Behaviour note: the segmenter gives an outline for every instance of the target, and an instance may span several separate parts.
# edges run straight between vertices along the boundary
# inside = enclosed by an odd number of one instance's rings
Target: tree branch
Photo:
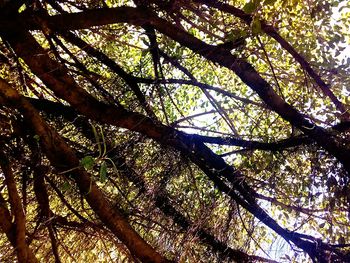
[[[268,35],[273,38],[286,50],[291,54],[296,61],[300,63],[301,66],[317,84],[321,89],[324,94],[330,98],[333,103],[340,112],[340,119],[345,121],[350,119],[350,115],[349,111],[342,102],[341,103],[331,90],[329,85],[325,83],[322,79],[314,70],[302,55],[295,50],[292,45],[287,42],[278,32],[273,26],[269,25],[264,21],[260,20],[261,27],[264,32]],[[195,2],[207,5],[207,6],[217,8],[217,9],[226,13],[229,13],[239,18],[243,21],[248,25],[250,25],[253,19],[252,15],[248,14],[241,10],[231,5],[215,0],[193,0]]]
[[[0,149],[0,166],[5,177],[5,181],[7,186],[9,196],[9,200],[14,218],[15,234],[15,244],[16,244],[15,248],[17,252],[17,257],[19,262],[25,262],[29,261],[26,240],[25,241],[26,236],[25,217],[21,199],[17,190],[16,184],[12,170],[10,166],[10,162],[5,153]]]
[[[207,59],[231,70],[237,74],[241,79],[245,83],[257,93],[266,104],[283,118],[312,138],[321,146],[340,161],[350,176],[350,165],[348,158],[350,151],[322,128],[317,126],[306,118],[292,106],[284,101],[250,64],[243,59],[232,55],[229,50],[206,44],[180,28],[157,16],[152,11],[148,10],[129,7],[119,7],[117,8],[104,8],[76,13],[45,17],[48,26],[54,30],[56,29],[60,31],[64,30],[86,28],[94,26],[116,23],[128,23],[139,26],[150,24],[160,32]],[[63,89],[56,89],[58,83],[47,74],[44,77],[41,67],[46,68],[48,73],[52,70],[58,71],[57,67],[53,61],[42,61],[41,66],[37,64],[40,60],[35,58],[34,54],[45,54],[45,52],[27,32],[19,32],[13,31],[12,34],[5,34],[5,38],[12,44],[15,50],[26,62],[35,73],[47,79],[49,78],[57,85],[49,85],[57,95],[69,101],[79,101],[64,95]],[[69,83],[69,86],[74,87],[74,81],[69,79],[63,73],[64,82]],[[29,26],[36,28],[39,26],[33,22],[26,20]],[[77,97],[85,93],[80,89],[75,89]],[[98,102],[90,96],[86,99],[92,103]],[[24,23],[25,19],[21,21],[24,28],[28,28]],[[87,108],[82,105],[79,103],[80,108]],[[102,104],[100,108],[105,108]]]
[[[46,123],[30,103],[7,84],[4,80],[0,79],[0,96],[6,103],[19,109],[25,117],[26,121],[34,131],[40,138],[39,141],[52,165],[56,167],[59,171],[64,171],[73,167],[77,169],[72,170],[71,175],[77,184],[81,192],[85,197],[91,207],[99,217],[122,242],[127,246],[129,250],[141,260],[145,262],[170,262],[153,249],[150,245],[145,242],[139,235],[129,224],[118,209],[107,202],[102,193],[90,176],[84,169],[80,167],[79,160],[73,151],[55,131],[50,127]]]

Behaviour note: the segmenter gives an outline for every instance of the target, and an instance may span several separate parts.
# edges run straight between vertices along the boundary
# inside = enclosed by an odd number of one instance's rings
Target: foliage
[[[0,257],[0,261],[37,262],[273,262],[350,262],[350,190],[350,100],[350,48],[350,6],[348,1],[242,0],[238,1],[196,0],[151,0],[61,1],[42,0],[38,1],[0,1],[0,186]]]

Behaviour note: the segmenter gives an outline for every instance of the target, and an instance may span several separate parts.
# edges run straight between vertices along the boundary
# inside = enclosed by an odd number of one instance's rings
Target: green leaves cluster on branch
[[[81,261],[136,262],[273,262],[277,260],[327,262],[345,262],[349,260],[349,191],[350,161],[349,64],[343,54],[350,37],[347,29],[349,14],[346,1],[310,1],[306,4],[292,0],[209,1],[205,0],[147,1],[41,1],[0,1],[0,142],[4,149],[1,153],[0,228],[6,235],[0,237],[0,249],[6,252],[10,246],[17,252],[0,254],[0,260],[39,261]]]

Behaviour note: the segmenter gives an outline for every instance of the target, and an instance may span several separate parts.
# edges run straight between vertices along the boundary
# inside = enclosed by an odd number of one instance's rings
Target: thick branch
[[[263,142],[239,139],[232,137],[216,137],[193,134],[191,136],[197,140],[201,141],[205,143],[224,145],[238,146],[254,150],[254,149],[274,151],[278,151],[302,145],[308,145],[313,142],[310,138],[303,136],[293,137],[274,142],[267,143]],[[63,105],[56,102],[51,101],[43,99],[39,99],[27,98],[35,108],[48,114],[55,116],[63,116],[67,120],[72,122],[74,121],[75,126],[86,135],[86,131],[90,130],[90,126],[87,121],[79,117],[78,113],[72,107]],[[89,136],[88,136],[88,138],[94,138]]]
[[[34,131],[40,138],[40,143],[44,150],[52,165],[56,167],[59,171],[64,171],[73,168],[77,168],[72,170],[71,175],[76,182],[81,192],[85,197],[89,204],[99,217],[122,242],[128,247],[131,252],[144,262],[170,262],[160,255],[135,232],[118,209],[110,205],[104,197],[102,192],[92,180],[91,176],[82,168],[80,168],[79,160],[73,151],[55,131],[49,127],[30,103],[26,99],[22,97],[3,80],[0,80],[0,96],[4,100],[20,110],[25,117],[26,121]]]
[[[191,137],[160,124],[156,124],[150,119],[140,114],[129,112],[124,109],[107,105],[98,101],[76,85],[74,81],[55,61],[51,60],[44,50],[38,44],[28,32],[17,32],[17,35],[7,36],[16,52],[23,58],[37,76],[60,97],[66,100],[81,113],[97,121],[114,125],[142,133],[165,145],[173,147],[182,152],[201,168],[215,184],[219,190],[225,192],[251,213],[286,239],[292,241],[312,257],[321,259],[324,255],[324,249],[329,249],[325,244],[316,246],[314,241],[304,240],[299,234],[289,232],[281,227],[262,209],[257,204],[254,198],[254,191],[242,180],[244,176],[225,163],[223,159],[216,155],[201,142]],[[329,151],[332,142],[328,136],[323,138],[324,132],[318,128],[302,127],[303,124],[311,125],[294,108],[282,101],[267,83],[254,71],[250,65],[243,61],[237,60],[232,61],[232,54],[227,54],[227,50],[222,50],[204,43],[190,35],[176,28],[164,20],[160,19],[149,13],[148,17],[158,30],[173,37],[181,43],[206,57],[223,65],[230,66],[240,74],[242,79],[258,90],[258,92],[270,106],[281,111],[284,116],[292,121],[315,138],[322,146],[326,145]],[[88,192],[85,183],[90,182],[88,174],[80,173],[78,178],[82,179],[84,192]],[[68,163],[67,154],[57,153],[57,155]],[[47,150],[48,157],[56,161],[57,156],[52,156]],[[97,189],[92,189],[87,197],[92,193],[98,195]],[[228,186],[222,179],[233,185],[234,189]],[[346,159],[343,151],[340,156]],[[94,203],[89,203],[92,207],[96,208]],[[333,152],[341,149],[334,147]],[[321,139],[329,140],[326,144]],[[216,51],[215,55],[209,51]],[[103,216],[109,217],[106,212]],[[139,10],[130,8],[136,12]],[[141,13],[141,17],[145,15]]]
[[[287,42],[277,31],[274,27],[261,20],[260,22],[262,30],[268,35],[273,38],[286,50],[292,55],[295,60],[299,62],[301,66],[314,80],[321,89],[324,94],[329,97],[341,114],[341,119],[346,120],[350,120],[350,114],[342,102],[341,103],[331,90],[329,85],[325,83],[322,79],[314,70],[302,55],[295,50],[292,45]],[[253,16],[231,5],[215,0],[193,0],[195,2],[207,5],[207,6],[216,8],[226,13],[229,13],[239,18],[244,21],[248,25],[250,25],[253,19]]]
[[[312,140],[310,138],[303,136],[293,137],[274,142],[267,143],[256,141],[252,141],[234,138],[235,137],[215,137],[199,135],[192,135],[199,140],[206,143],[223,145],[227,145],[238,146],[253,150],[257,149],[261,150],[276,151],[280,151],[285,149],[302,145],[307,145],[312,143]]]
[[[7,237],[13,246],[14,247],[16,248],[17,244],[16,243],[16,227],[11,221],[11,215],[6,206],[6,202],[1,194],[0,195],[0,227],[1,231],[5,233]],[[27,256],[27,260],[26,263],[37,263],[38,261],[32,251],[26,243],[24,248],[25,248]]]
[[[16,240],[16,226],[12,223],[11,216],[11,215],[6,205],[6,202],[1,194],[0,195],[0,227],[1,231],[5,233],[7,237],[15,249],[17,245]],[[38,261],[32,251],[26,243],[24,248],[25,248],[27,256],[27,260],[26,263],[37,263]]]
[[[202,242],[208,244],[213,250],[219,254],[224,258],[227,257],[235,261],[240,262],[253,262],[257,261],[262,262],[275,262],[273,261],[256,256],[249,255],[242,251],[235,249],[233,249],[223,242],[219,240],[214,236],[204,229],[200,228],[197,233]],[[153,197],[155,204],[165,215],[169,217],[185,231],[190,230],[193,223],[171,205],[171,201],[166,194],[164,189],[160,189],[159,191],[155,191]],[[150,189],[146,187],[147,185],[143,178],[132,169],[125,161],[123,156],[119,153],[117,148],[112,149],[114,150],[108,152],[107,156],[112,159],[116,166],[119,172],[126,178],[133,182],[138,189],[139,189],[140,193],[144,193],[146,191],[150,191]],[[89,136],[90,132],[84,133],[91,139],[95,138]],[[114,148],[112,147],[107,145],[107,148]]]
[[[14,217],[15,235],[15,244],[16,244],[15,248],[17,252],[18,261],[24,263],[28,261],[28,249],[25,238],[26,238],[25,217],[21,199],[17,190],[16,184],[12,170],[10,166],[10,162],[3,151],[0,151],[0,166],[5,177],[5,181],[7,186],[11,208]]]
[[[53,215],[50,208],[49,199],[45,183],[44,176],[47,170],[45,166],[35,166],[34,169],[34,190],[39,206],[40,210],[40,214],[43,219],[48,222],[47,226],[51,243],[52,250],[56,263],[61,263],[61,261],[58,250],[58,246],[51,218]]]
[[[168,36],[182,45],[201,55],[207,59],[231,70],[237,74],[241,79],[245,83],[256,92],[265,103],[282,117],[311,137],[344,165],[346,170],[350,175],[350,164],[347,159],[350,154],[350,150],[343,146],[322,128],[317,126],[306,118],[292,106],[284,101],[250,64],[244,60],[233,55],[227,49],[209,45],[196,38],[187,32],[179,28],[165,20],[158,17],[150,10],[140,9],[129,7],[120,7],[118,8],[88,10],[83,12],[70,14],[64,14],[45,18],[50,28],[56,29],[60,31],[71,29],[87,28],[93,26],[115,23],[128,23],[140,26],[150,24],[161,33]],[[33,54],[44,54],[46,53],[27,32],[18,32],[14,36],[6,35],[6,38],[12,43],[15,50],[26,62],[34,72],[38,75],[55,70],[57,73],[59,66],[49,61],[43,61],[44,57],[36,58]],[[70,86],[74,84],[63,74],[61,81],[67,82]],[[53,91],[59,96],[68,100],[66,96],[62,96],[62,90],[57,89]],[[26,21],[35,28],[38,27],[34,22]],[[83,95],[81,90],[77,90],[76,96]],[[56,85],[47,85],[54,89]],[[88,101],[95,101],[89,97]],[[43,73],[43,69],[47,68]],[[40,66],[37,63],[40,62]]]

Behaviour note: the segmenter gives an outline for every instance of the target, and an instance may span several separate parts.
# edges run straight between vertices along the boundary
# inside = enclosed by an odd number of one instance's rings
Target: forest
[[[78,0],[0,0],[0,262],[56,262],[189,262],[350,262],[350,1],[342,0]]]

